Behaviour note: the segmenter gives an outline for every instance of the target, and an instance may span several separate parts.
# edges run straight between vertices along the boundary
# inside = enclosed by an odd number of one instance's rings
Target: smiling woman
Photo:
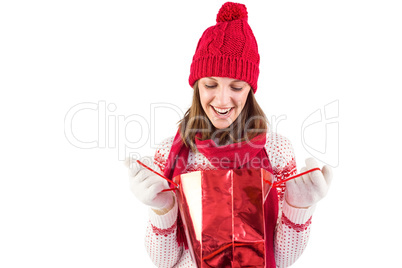
[[[209,77],[200,79],[199,85],[201,105],[215,128],[220,129],[227,128],[234,122],[241,112],[246,102],[250,87],[248,83],[234,79],[217,77]]]
[[[226,252],[235,246],[219,246],[221,242],[203,234],[202,241],[210,241],[214,252],[224,252],[215,258],[200,259],[194,255],[194,246],[189,241],[188,224],[182,222],[183,204],[177,196],[171,193],[166,181],[152,172],[135,163],[130,166],[130,179],[132,192],[145,204],[149,205],[151,209],[146,241],[147,250],[153,262],[159,267],[202,267],[201,262],[208,263],[208,267],[238,267],[283,268],[293,264],[305,249],[310,230],[311,219],[316,203],[326,195],[331,179],[331,170],[327,166],[320,171],[314,158],[306,161],[306,169],[313,171],[291,181],[286,180],[296,174],[296,164],[292,146],[287,139],[275,133],[268,131],[268,120],[253,95],[257,92],[260,58],[256,41],[248,22],[247,8],[241,4],[227,2],[221,8],[217,16],[217,24],[205,30],[198,43],[190,69],[189,83],[193,90],[192,104],[179,124],[176,136],[165,140],[156,151],[152,168],[165,177],[171,180],[183,174],[211,170],[246,170],[248,174],[252,171],[263,169],[272,174],[279,190],[271,190],[261,203],[263,207],[258,221],[264,231],[257,231],[251,227],[243,230],[241,234],[217,227],[221,236],[237,238],[241,240],[237,245],[246,245],[247,236],[253,237],[254,233],[263,233],[263,247],[251,254],[249,249],[244,251],[245,255]],[[218,191],[215,186],[227,178],[213,176],[211,191],[202,191],[202,199],[219,207],[223,194],[231,195],[230,200],[239,200],[233,197],[233,186],[227,185]],[[240,200],[244,205],[259,202],[257,196],[245,194],[252,199]],[[246,179],[245,193],[258,178],[254,176]],[[256,264],[254,256],[263,256],[262,261]],[[220,214],[215,211],[203,211],[203,213]]]
[[[268,121],[263,111],[255,99],[254,93],[250,86],[247,82],[235,79],[224,77],[204,77],[195,82],[193,89],[194,91],[192,104],[181,121],[179,127],[184,143],[196,152],[195,140],[196,132],[200,133],[201,140],[212,139],[216,141],[220,145],[239,142],[251,139],[257,135],[266,132]]]

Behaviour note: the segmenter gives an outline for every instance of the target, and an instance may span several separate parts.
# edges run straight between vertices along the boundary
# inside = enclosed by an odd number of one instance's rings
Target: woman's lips
[[[215,113],[216,116],[217,114],[217,117],[221,118],[225,118],[229,117],[232,112],[234,107],[226,108],[218,108],[211,105],[211,106],[213,109]]]

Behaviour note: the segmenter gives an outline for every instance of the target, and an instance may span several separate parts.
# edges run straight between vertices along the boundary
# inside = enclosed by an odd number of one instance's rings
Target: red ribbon
[[[176,187],[168,189],[166,189],[162,190],[162,192],[170,191],[175,190],[179,189],[178,188],[178,184],[177,184],[163,175],[152,169],[146,165],[141,162],[142,161],[137,160],[137,164],[138,163],[152,172],[160,176],[169,182]]]
[[[284,180],[278,182],[274,182],[273,185],[273,187],[277,187],[281,184],[288,181],[304,175],[311,172],[316,171],[321,169],[319,168],[314,168],[312,169],[311,169],[291,177],[287,178]]]
[[[152,172],[160,176],[175,186],[172,188],[162,190],[162,192],[178,190],[179,185],[174,182],[161,174],[142,163],[141,161],[137,160],[138,163]],[[290,177],[278,182],[274,182],[272,186],[273,187],[278,187],[279,185],[288,181],[296,178],[302,176],[311,172],[320,170],[320,168],[314,168],[298,174]],[[266,182],[271,185],[271,182],[267,181]]]

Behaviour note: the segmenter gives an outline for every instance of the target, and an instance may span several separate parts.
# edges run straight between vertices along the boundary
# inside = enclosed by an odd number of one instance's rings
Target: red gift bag
[[[178,175],[172,180],[179,185],[176,194],[190,251],[194,261],[198,267],[265,267],[265,240],[264,217],[264,203],[273,183],[273,175],[264,169],[238,169],[236,170],[219,170],[199,171]]]

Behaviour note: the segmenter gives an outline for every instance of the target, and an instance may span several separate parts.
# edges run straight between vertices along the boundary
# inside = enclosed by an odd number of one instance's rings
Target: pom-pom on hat
[[[248,15],[247,10],[245,6],[246,5],[236,3],[228,2],[222,6],[217,15],[217,17],[216,21],[219,22],[231,21],[239,19],[246,19],[247,21]]]
[[[226,2],[220,9],[217,15],[216,21],[216,25],[212,26],[205,30],[198,43],[193,59],[190,70],[189,83],[192,87],[199,78],[215,76],[220,77],[227,77],[248,82],[255,93],[257,89],[257,84],[259,73],[259,66],[260,58],[257,43],[253,33],[248,23],[248,13],[245,5],[231,2]]]

